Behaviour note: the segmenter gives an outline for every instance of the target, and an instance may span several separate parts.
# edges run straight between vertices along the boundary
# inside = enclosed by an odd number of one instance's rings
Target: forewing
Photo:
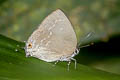
[[[39,47],[43,47],[44,48],[43,52],[40,48],[35,55],[36,54],[38,55],[34,57],[36,57],[49,62],[55,61],[59,59],[64,56],[68,57],[71,56],[75,49],[77,44],[77,41],[75,33],[72,26],[70,22],[63,12],[59,9],[55,11],[47,17],[45,19],[38,28],[39,29],[35,30],[31,36],[28,41],[32,41],[31,40],[35,41],[35,45],[39,45]]]

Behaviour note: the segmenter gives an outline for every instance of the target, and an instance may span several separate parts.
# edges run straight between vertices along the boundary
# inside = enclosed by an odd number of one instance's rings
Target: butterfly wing
[[[76,47],[77,43],[77,41],[75,33],[72,26],[70,22],[63,12],[62,11],[58,9],[59,10],[57,10],[52,13],[47,17],[45,19],[38,28],[39,29],[35,30],[28,40],[27,44],[28,43],[32,43],[33,44],[32,47],[34,47],[30,50],[32,50],[32,56],[33,56],[48,62],[56,61],[63,57],[70,57],[73,53]]]

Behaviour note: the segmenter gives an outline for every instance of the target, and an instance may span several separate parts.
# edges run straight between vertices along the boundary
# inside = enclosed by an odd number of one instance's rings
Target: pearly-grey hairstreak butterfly
[[[77,40],[76,35],[70,22],[63,12],[59,9],[53,12],[49,15],[44,20],[40,25],[32,34],[29,38],[27,42],[26,43],[25,52],[26,50],[26,57],[31,56],[42,60],[48,62],[53,62],[64,61],[68,61],[68,68],[71,62],[71,60],[75,61],[75,69],[76,67],[76,59],[72,58],[79,53],[79,50],[75,47],[77,47]]]

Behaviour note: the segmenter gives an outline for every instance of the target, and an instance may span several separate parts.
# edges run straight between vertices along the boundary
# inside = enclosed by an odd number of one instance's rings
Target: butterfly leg
[[[56,65],[59,61],[57,60],[54,64]]]
[[[75,63],[75,70],[76,68],[77,63],[76,59],[72,58],[70,59],[73,60]]]
[[[69,67],[71,63],[71,61],[70,59],[67,65],[68,65],[68,70],[69,72],[69,68],[71,67]]]
[[[60,61],[57,60],[54,64],[53,66],[54,66]]]

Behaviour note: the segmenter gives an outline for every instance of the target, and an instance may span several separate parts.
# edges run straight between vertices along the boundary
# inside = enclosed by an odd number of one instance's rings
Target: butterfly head
[[[34,51],[35,53],[34,47],[35,49],[34,41],[28,41],[26,44],[25,48],[26,56],[27,57],[33,56]]]

